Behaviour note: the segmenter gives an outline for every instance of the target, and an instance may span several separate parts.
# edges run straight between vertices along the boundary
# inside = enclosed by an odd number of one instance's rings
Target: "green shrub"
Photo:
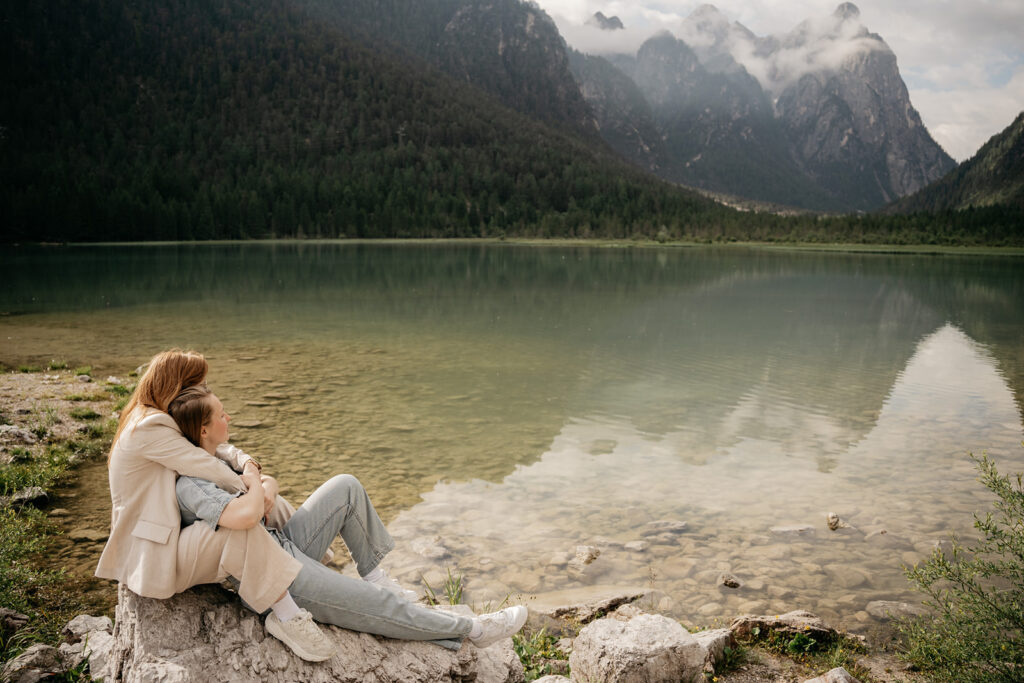
[[[87,365],[88,366],[82,366],[75,368],[73,372],[76,376],[83,375],[90,375],[92,371],[92,367]]]
[[[73,418],[80,420],[91,420],[99,418],[101,415],[90,408],[84,407],[72,409],[69,414]]]
[[[38,366],[30,365],[19,365],[18,368],[19,372],[26,373],[30,373],[41,372],[42,368]]]
[[[548,633],[543,627],[541,630],[528,635],[523,631],[517,633],[512,636],[514,650],[523,665],[526,681],[532,681],[552,673],[557,673],[551,663],[558,661],[564,661],[569,658],[564,652],[556,647],[558,638]],[[568,666],[558,671],[568,673]]]
[[[48,364],[48,370],[58,370],[67,369],[67,364],[65,361],[53,359]]]
[[[929,596],[924,603],[936,613],[932,616],[904,621],[898,626],[904,638],[905,656],[935,681],[956,681],[966,683],[1009,683],[1024,680],[1024,487],[1021,474],[1001,476],[986,454],[979,458],[972,455],[980,471],[979,480],[997,496],[993,510],[976,516],[974,524],[981,538],[965,548],[955,538],[947,555],[937,548],[930,559],[906,570],[906,575],[916,588]]]

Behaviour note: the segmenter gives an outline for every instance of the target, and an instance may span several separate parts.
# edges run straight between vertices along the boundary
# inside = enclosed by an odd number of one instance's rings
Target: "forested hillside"
[[[577,121],[572,99],[559,99],[560,68],[551,71],[550,88],[533,91],[514,77],[536,54],[530,45],[487,68],[507,70],[509,90],[500,97],[471,83],[486,67],[468,81],[450,75],[443,61],[393,47],[383,49],[358,26],[346,32],[337,20],[325,18],[321,0],[221,0],[215,4],[199,0],[56,0],[11,5],[0,23],[0,66],[5,94],[0,100],[0,241],[171,240],[300,237],[562,236],[704,240],[1020,244],[1019,221],[994,209],[915,216],[790,217],[734,211],[646,173],[622,160]],[[519,37],[539,28],[510,11],[518,0],[502,0],[498,22]]]
[[[1002,208],[1009,213],[1017,213],[1020,217],[1020,229],[1024,232],[1024,111],[1006,129],[994,136],[970,159],[939,180],[918,192],[894,203],[886,210],[891,213],[905,213],[915,211],[930,211],[959,210],[985,207]]]
[[[487,234],[589,234],[613,236],[713,223],[731,213],[704,199],[642,175],[607,151],[509,110],[494,99],[428,68],[370,51],[285,0],[264,2],[185,0],[128,4],[111,0],[58,1],[11,6],[4,29],[3,71],[11,81],[2,102],[4,223],[8,239],[88,240],[189,239],[281,236],[467,236]]]

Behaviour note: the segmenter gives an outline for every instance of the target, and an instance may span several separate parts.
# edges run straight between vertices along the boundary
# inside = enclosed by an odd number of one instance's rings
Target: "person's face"
[[[202,446],[208,450],[216,450],[217,446],[227,442],[229,435],[228,423],[230,422],[230,417],[225,411],[221,401],[212,393],[208,399],[212,409],[210,421],[202,427]]]

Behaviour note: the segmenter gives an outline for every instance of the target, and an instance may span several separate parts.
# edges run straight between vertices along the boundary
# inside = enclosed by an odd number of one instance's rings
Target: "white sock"
[[[482,635],[483,631],[483,627],[481,622],[478,619],[474,618],[472,620],[472,626],[471,630],[468,635],[469,639],[474,639],[478,638]]]
[[[293,599],[289,592],[286,592],[284,596],[270,607],[276,617],[282,622],[288,621],[298,614],[300,609]]]
[[[385,572],[378,566],[366,575],[362,577],[364,581],[375,584],[378,584],[389,581],[389,578]]]

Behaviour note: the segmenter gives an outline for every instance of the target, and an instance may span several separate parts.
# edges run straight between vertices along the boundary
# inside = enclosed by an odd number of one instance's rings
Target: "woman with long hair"
[[[304,659],[317,662],[330,657],[335,650],[311,618],[349,628],[402,639],[428,640],[456,648],[464,637],[482,648],[519,630],[526,618],[526,608],[515,607],[472,619],[426,608],[411,601],[412,593],[399,588],[377,565],[394,544],[357,479],[349,476],[332,477],[286,520],[273,478],[261,476],[259,463],[227,442],[229,418],[217,398],[203,385],[208,367],[201,354],[174,350],[155,356],[123,413],[109,459],[109,476],[113,506],[111,533],[96,572],[99,577],[117,579],[139,595],[163,599],[197,584],[232,578],[245,605],[260,613],[270,609],[265,628]],[[363,580],[347,578],[318,562],[338,534],[347,544]],[[260,521],[271,523],[270,531]]]

